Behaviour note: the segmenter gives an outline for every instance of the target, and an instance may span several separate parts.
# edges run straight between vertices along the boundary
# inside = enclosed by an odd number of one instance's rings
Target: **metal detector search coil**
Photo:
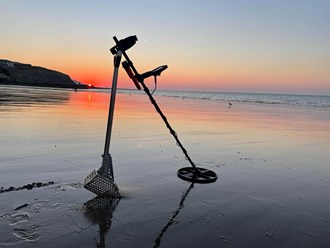
[[[182,179],[183,180],[196,183],[202,183],[200,184],[215,182],[217,179],[217,174],[214,172],[210,170],[204,168],[198,167],[195,168],[191,167],[184,167],[180,169],[179,169],[177,173],[178,177]]]

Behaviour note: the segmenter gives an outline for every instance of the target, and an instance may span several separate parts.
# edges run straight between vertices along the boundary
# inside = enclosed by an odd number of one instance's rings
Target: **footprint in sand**
[[[17,213],[7,214],[3,215],[0,217],[0,221],[5,221],[9,223],[11,225],[15,225],[19,223],[26,222],[30,220],[30,215],[28,213],[24,212],[19,212]]]
[[[0,216],[0,222],[4,222],[13,227],[6,231],[1,232],[0,242],[0,246],[3,245],[13,245],[20,244],[26,242],[31,242],[39,240],[42,235],[47,232],[47,230],[38,225],[29,224],[30,218],[31,220],[31,215],[39,212],[41,207],[47,201],[40,201],[32,204],[25,204],[21,205],[14,209],[14,212],[6,214]],[[25,211],[16,211],[24,208]]]
[[[27,242],[31,242],[39,240],[41,236],[44,232],[42,231],[40,226],[36,225],[20,225],[16,227],[11,231],[11,235],[9,235],[5,237],[1,240],[0,246],[3,245],[14,245],[21,244]]]
[[[29,225],[24,226],[20,226],[13,229],[13,232],[14,236],[21,240],[28,241],[35,241],[39,239],[41,235],[40,228],[41,227],[37,225],[27,226]]]
[[[15,225],[19,223],[26,222],[30,220],[30,215],[28,213],[24,212],[21,212],[17,213],[11,214],[10,223],[10,225]]]

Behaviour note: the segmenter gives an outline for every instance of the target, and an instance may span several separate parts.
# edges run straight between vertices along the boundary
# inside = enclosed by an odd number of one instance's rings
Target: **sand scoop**
[[[120,64],[122,53],[119,49],[114,58],[114,69],[113,80],[111,90],[111,96],[109,108],[108,120],[106,134],[105,144],[101,168],[93,171],[85,178],[84,187],[88,190],[100,196],[120,197],[119,190],[114,180],[113,167],[111,155],[109,153],[111,135],[115,103],[115,99],[117,86],[118,72]]]

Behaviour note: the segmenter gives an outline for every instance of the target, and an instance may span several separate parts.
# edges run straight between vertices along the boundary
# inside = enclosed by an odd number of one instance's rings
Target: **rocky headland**
[[[78,83],[74,81],[67,75],[57,71],[45,68],[38,66],[33,66],[30,64],[26,64],[0,59],[0,84],[11,85],[33,86],[44,87],[70,88],[89,88],[89,86],[84,84]]]

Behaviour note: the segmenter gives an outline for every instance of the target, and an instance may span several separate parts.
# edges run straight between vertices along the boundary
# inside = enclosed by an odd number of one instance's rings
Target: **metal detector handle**
[[[121,49],[122,53],[122,54],[126,60],[130,67],[130,68],[136,76],[137,81],[140,81],[140,76],[132,62],[128,56],[125,51],[128,49]],[[111,47],[111,52],[117,51],[116,50],[120,44],[120,43],[122,40],[119,41],[115,35],[113,38],[116,44],[116,46],[112,48]],[[128,44],[131,45],[134,41],[134,45],[137,40],[137,38],[134,34],[134,36],[129,36],[133,38],[130,38],[131,44]],[[132,46],[128,47],[130,48]]]
[[[133,35],[119,41],[118,40],[115,35],[113,38],[115,40],[116,44],[116,46],[112,47],[110,50],[113,55],[115,55],[120,49],[123,53],[124,52],[129,49],[133,46],[134,46],[137,40],[138,40],[136,35]]]
[[[139,83],[134,75],[133,71],[132,71],[128,62],[127,61],[123,61],[125,62],[122,62],[122,65],[123,67],[126,71],[128,75],[132,80],[138,90],[141,90],[141,85],[140,87]]]

